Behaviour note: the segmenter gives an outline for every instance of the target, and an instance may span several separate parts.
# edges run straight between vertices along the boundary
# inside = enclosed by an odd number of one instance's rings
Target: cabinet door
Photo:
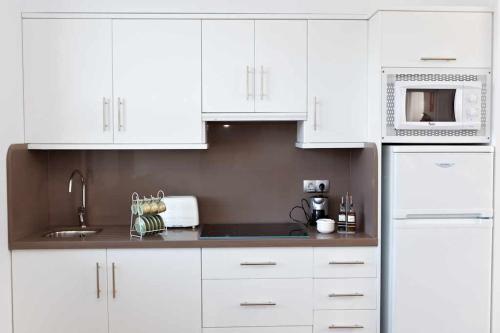
[[[384,12],[382,20],[382,63],[384,67],[491,67],[492,41],[492,13],[444,12],[407,12],[395,11],[393,12]]]
[[[16,333],[108,333],[106,292],[106,250],[22,250],[12,252],[13,296],[13,320]]]
[[[255,112],[286,113],[306,113],[307,75],[307,21],[285,21],[262,20],[255,22],[255,61],[256,71],[255,75],[256,81]]]
[[[113,25],[113,48],[115,113],[115,143],[204,143],[201,116],[201,22],[197,20],[114,20]]]
[[[308,100],[308,120],[299,126],[299,141],[319,143],[324,142],[359,142],[365,139],[367,115],[367,23],[363,21],[310,21],[308,32]]]
[[[110,101],[112,93],[112,73],[111,20],[91,19],[24,19],[23,24],[24,97],[26,138],[27,143],[111,143],[113,137],[111,119]]]
[[[131,250],[108,250],[109,333],[134,333],[138,332],[159,333],[172,332],[201,333],[201,254],[200,249],[135,249]]]
[[[254,20],[208,20],[203,22],[203,103],[203,112],[210,113],[232,113],[239,112],[243,113],[254,112]]]

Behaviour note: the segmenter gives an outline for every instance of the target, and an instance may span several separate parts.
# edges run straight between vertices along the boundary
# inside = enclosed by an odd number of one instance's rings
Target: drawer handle
[[[327,328],[331,329],[363,329],[364,327],[364,326],[356,324],[354,325],[332,325]]]
[[[457,61],[457,58],[455,57],[421,57],[420,61]]]
[[[328,265],[362,265],[366,263],[363,261],[332,261],[328,263],[330,264]]]
[[[243,262],[239,264],[242,266],[274,266],[278,264],[275,262]]]
[[[332,293],[327,296],[331,298],[340,297],[361,297],[365,295],[361,293],[343,293],[345,294]]]
[[[244,307],[251,306],[274,306],[278,305],[274,302],[270,301],[271,302],[256,302],[258,303],[252,302],[244,302],[240,303],[240,306]]]

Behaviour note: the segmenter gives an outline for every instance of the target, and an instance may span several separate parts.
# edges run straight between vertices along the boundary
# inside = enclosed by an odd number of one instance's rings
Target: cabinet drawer
[[[491,67],[492,33],[492,13],[437,12],[382,12],[382,64],[385,67]]]
[[[303,326],[312,325],[312,279],[255,279],[251,280],[203,280],[203,327],[232,327],[243,326],[247,327],[260,326]]]
[[[377,333],[377,311],[369,310],[359,310],[337,311],[320,310],[314,312],[314,333],[330,333],[334,332],[351,333]]]
[[[368,247],[348,247],[344,248],[314,248],[314,277],[319,278],[363,277],[377,277],[377,249]]]
[[[202,254],[202,269],[203,279],[229,279],[252,278],[301,278],[312,277],[312,248],[240,248],[236,249],[203,249]]]
[[[314,279],[314,309],[328,309],[332,310],[349,309],[377,309],[377,279],[371,278],[368,279],[358,278],[352,279]]]
[[[312,333],[312,326],[297,326],[295,327],[244,327],[236,328],[232,327],[228,328],[204,328],[202,333]]]

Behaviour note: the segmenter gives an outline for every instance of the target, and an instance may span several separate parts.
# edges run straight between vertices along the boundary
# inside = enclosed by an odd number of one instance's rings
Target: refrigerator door
[[[488,333],[490,329],[490,310],[492,239],[492,221],[488,219],[440,220],[419,220],[393,220],[390,257],[388,306],[390,327],[387,332],[397,333]]]
[[[472,152],[468,153],[450,152],[403,152],[394,154],[392,159],[393,181],[392,195],[394,204],[392,213],[394,218],[431,218],[439,216],[458,217],[493,217],[493,152]]]

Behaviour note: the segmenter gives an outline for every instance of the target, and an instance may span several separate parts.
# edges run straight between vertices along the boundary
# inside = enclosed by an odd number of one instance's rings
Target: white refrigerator
[[[383,151],[382,254],[382,333],[490,333],[493,202],[493,148],[488,146],[386,146]]]

